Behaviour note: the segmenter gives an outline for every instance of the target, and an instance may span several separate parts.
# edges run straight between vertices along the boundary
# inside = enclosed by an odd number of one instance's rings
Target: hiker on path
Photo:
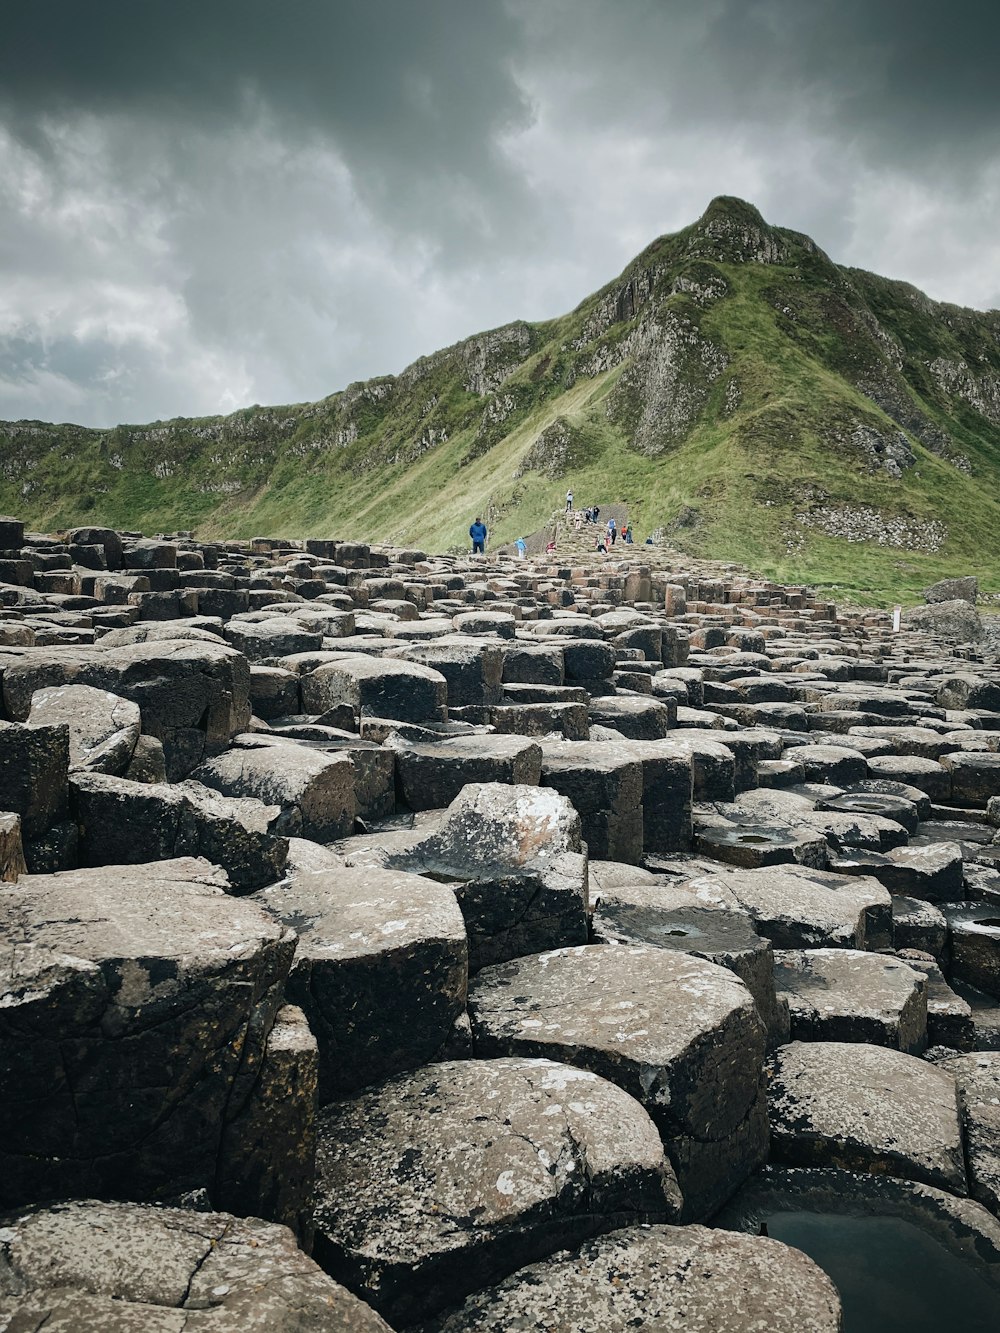
[[[592,520],[595,524],[598,522],[600,514],[600,508],[598,505],[594,505],[591,511],[592,515]]]
[[[518,559],[523,560],[525,557],[527,549],[526,544],[523,538],[519,537],[514,544],[517,551]]]
[[[617,536],[617,525],[613,516],[608,520],[607,529],[607,537],[610,544],[614,546]]]
[[[577,510],[574,514],[574,528],[578,533],[581,529],[584,521],[584,515],[582,511]]]
[[[630,524],[626,523],[622,530],[622,538],[624,543],[629,544],[634,544],[633,541],[632,529]]]
[[[487,527],[478,516],[469,528],[469,535],[472,541],[472,554],[484,554],[487,537]]]
[[[570,513],[573,509],[573,504],[574,498],[572,489],[569,489],[566,494],[566,511]]]

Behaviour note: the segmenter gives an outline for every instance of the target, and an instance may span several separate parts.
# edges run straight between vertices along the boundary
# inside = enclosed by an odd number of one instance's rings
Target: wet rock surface
[[[883,612],[841,612],[811,592],[644,548],[600,558],[568,535],[555,557],[471,559],[328,539],[215,542],[84,529],[47,538],[5,518],[0,600],[0,928],[7,946],[0,986],[0,1205],[38,1219],[59,1208],[134,1209],[89,1228],[124,1259],[155,1226],[141,1202],[227,1210],[229,1231],[286,1223],[279,1249],[303,1264],[312,1239],[333,1274],[400,1324],[449,1318],[455,1327],[548,1327],[561,1309],[569,1326],[641,1326],[642,1309],[662,1327],[827,1327],[826,1288],[792,1251],[694,1226],[774,1178],[837,1177],[845,1198],[913,1201],[988,1254],[997,1204],[996,1069],[1000,1030],[1000,667],[966,581],[928,591],[929,606],[895,633]],[[61,1286],[33,1276],[2,1296],[26,1328],[383,1327],[309,1267],[327,1305],[270,1306],[293,1278],[264,1279],[236,1302],[159,1303],[140,1282],[87,1287],[85,1259]],[[619,1243],[593,1237],[644,1221],[656,1225]],[[847,1164],[812,1170],[767,1166],[770,1161]],[[768,1281],[785,1297],[765,1308],[758,1293]],[[240,1251],[272,1252],[263,1230]],[[172,1272],[167,1240],[149,1243]],[[681,1271],[691,1302],[676,1306]]]

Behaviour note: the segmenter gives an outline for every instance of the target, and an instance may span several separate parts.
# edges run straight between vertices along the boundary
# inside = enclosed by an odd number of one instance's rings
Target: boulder
[[[541,775],[542,751],[538,743],[512,735],[451,736],[429,745],[390,738],[388,743],[396,753],[396,767],[402,799],[413,810],[440,808],[448,805],[458,797],[463,787],[471,783],[504,783],[520,785],[538,785]]]
[[[253,1091],[226,1131],[220,1161],[220,1175],[215,1189],[228,1208],[243,1215],[257,1214],[290,1227],[307,1250],[311,1249],[319,1062],[318,1044],[301,1009],[287,1003],[278,1012],[268,1036],[258,1079]]]
[[[834,874],[805,867],[790,865],[765,869],[739,870],[718,876],[692,875],[688,884],[706,904],[739,908],[748,914],[757,932],[771,940],[775,947],[784,949],[824,947],[877,948],[888,946],[891,939],[891,897],[875,879]]]
[[[598,698],[591,702],[589,712],[592,723],[613,728],[629,739],[635,741],[654,741],[666,737],[672,728],[671,709],[664,700],[625,694]]]
[[[695,956],[656,948],[592,945],[553,951],[485,969],[470,983],[469,1006],[476,1056],[545,1056],[565,1060],[616,1082],[645,1105],[660,1130],[684,1194],[686,1220],[707,1217],[767,1155],[761,1075],[766,1034],[750,992],[731,972]]]
[[[976,642],[983,638],[985,632],[983,624],[973,605],[965,599],[952,599],[910,609],[903,613],[903,624],[909,628],[926,631],[946,641],[957,643]]]
[[[336,1329],[340,1333],[391,1333],[387,1324],[370,1308],[326,1276],[297,1246],[285,1227],[227,1214],[115,1202],[75,1201],[22,1211],[0,1221],[0,1320],[7,1329],[49,1329],[56,1333],[214,1333],[300,1333],[305,1329]]]
[[[443,674],[417,663],[374,657],[357,653],[346,653],[305,673],[301,681],[302,705],[308,713],[322,714],[339,705],[347,705],[356,719],[364,715],[415,722],[444,721],[447,717],[447,684]]]
[[[69,769],[123,775],[130,763],[141,731],[141,715],[138,705],[113,694],[84,685],[70,685],[39,690],[32,697],[27,721],[30,726],[67,726],[69,734]]]
[[[996,903],[984,902],[972,904],[942,904],[941,909],[947,919],[950,935],[949,975],[956,980],[975,987],[1000,1001],[1000,909]]]
[[[404,645],[389,650],[386,659],[398,658],[423,665],[443,676],[447,684],[447,702],[449,707],[499,704],[503,697],[501,680],[504,659],[500,644],[496,641],[478,641],[463,633],[441,637],[426,643]]]
[[[778,994],[788,1000],[792,1042],[830,1041],[873,1044],[892,1048],[918,1055],[927,1045],[927,1005],[925,976],[897,958],[853,949],[820,949],[775,951],[775,983]]]
[[[9,717],[27,719],[35,690],[66,684],[84,684],[125,698],[140,706],[143,732],[162,741],[170,781],[184,777],[206,756],[220,752],[250,720],[249,667],[243,655],[214,638],[212,642],[185,640],[153,640],[118,648],[72,648],[25,651],[3,668],[3,700]]]
[[[395,850],[384,838],[375,863],[442,880],[452,886],[464,918],[469,942],[469,969],[535,952],[587,941],[587,861],[581,851],[580,820],[568,801],[557,793],[543,788],[492,783],[467,785],[449,807],[435,830]],[[350,864],[350,842],[346,854]]]
[[[571,802],[581,819],[583,837],[590,854],[596,858],[632,862],[641,860],[643,845],[643,771],[638,759],[607,745],[589,742],[543,742],[542,783],[554,789]]]
[[[965,1146],[971,1195],[1000,1218],[1000,1052],[971,1052],[951,1056],[939,1062],[939,1067],[955,1079],[965,1136]]]
[[[602,887],[593,905],[592,934],[593,943],[641,944],[688,953],[731,970],[742,980],[754,998],[772,1044],[788,1039],[788,1006],[777,1002],[774,979],[773,952],[770,942],[754,932],[746,913],[676,901],[677,896],[658,883],[632,883],[627,880],[616,887]]]
[[[277,616],[261,620],[240,617],[229,620],[222,631],[226,640],[252,663],[271,662],[292,654],[321,649],[323,634],[318,630],[312,630],[295,618]]]
[[[230,799],[194,781],[177,784],[140,783],[99,773],[78,773],[72,780],[72,809],[80,833],[79,852],[83,865],[135,865],[187,856],[200,856],[225,870],[232,891],[244,894],[280,879],[285,867],[288,839],[276,831],[281,826],[280,809],[250,798]]]
[[[655,1128],[643,1108],[619,1088],[593,1074],[544,1059],[472,1060],[433,1064],[327,1109],[320,1115],[315,1255],[326,1271],[359,1293],[397,1327],[424,1319],[528,1263],[615,1226],[675,1220],[680,1206],[679,1192]]]
[[[199,766],[192,775],[195,780],[229,797],[251,797],[270,805],[278,805],[286,816],[283,832],[296,833],[319,842],[329,842],[350,832],[356,815],[355,770],[349,756],[323,753],[291,742],[235,748]]]
[[[970,576],[940,580],[924,590],[923,595],[926,603],[935,604],[960,600],[975,604],[978,596],[978,578]]]
[[[65,725],[32,727],[0,721],[0,810],[18,814],[30,864],[32,841],[41,837],[66,817],[68,800],[69,734]]]

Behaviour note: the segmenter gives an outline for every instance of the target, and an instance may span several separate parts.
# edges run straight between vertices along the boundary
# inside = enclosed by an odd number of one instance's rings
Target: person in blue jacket
[[[478,516],[470,526],[469,533],[472,543],[472,554],[484,554],[487,537],[487,527]]]

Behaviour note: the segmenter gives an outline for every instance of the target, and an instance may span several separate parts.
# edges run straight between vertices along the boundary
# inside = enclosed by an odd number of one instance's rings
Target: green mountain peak
[[[787,581],[811,581],[893,601],[945,574],[970,573],[1000,588],[1000,556],[992,541],[1000,513],[1000,314],[937,304],[909,285],[834,264],[808,236],[770,225],[750,202],[721,195],[687,229],[656,239],[618,276],[567,315],[542,323],[512,322],[421,358],[399,374],[356,383],[316,403],[244,409],[231,415],[97,430],[32,422],[0,424],[0,506],[48,529],[93,522],[148,529],[195,528],[205,535],[340,535],[444,548],[461,545],[473,514],[486,515],[495,539],[508,540],[543,526],[570,483],[580,503],[623,504],[641,538],[650,532],[698,556],[737,560]]]

